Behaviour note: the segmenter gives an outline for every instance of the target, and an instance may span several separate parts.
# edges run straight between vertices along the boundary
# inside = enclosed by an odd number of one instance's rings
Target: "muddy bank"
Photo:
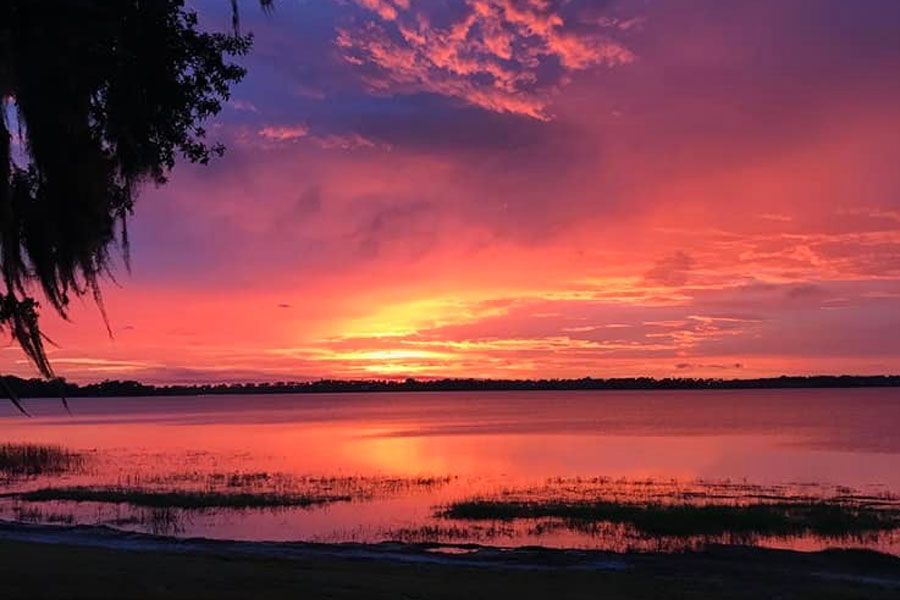
[[[724,546],[697,553],[667,554],[618,554],[533,548],[507,549],[476,546],[446,546],[402,544],[328,544],[235,542],[171,538],[125,533],[102,528],[31,526],[0,524],[0,597],[7,598],[312,598],[598,598],[811,598],[896,598],[900,593],[900,559],[865,551],[832,551],[805,553]]]

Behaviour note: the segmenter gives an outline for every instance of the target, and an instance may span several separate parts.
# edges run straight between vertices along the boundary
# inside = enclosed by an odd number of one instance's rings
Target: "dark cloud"
[[[691,272],[695,265],[695,260],[685,252],[679,251],[671,255],[657,261],[656,265],[644,274],[645,280],[651,283],[664,285],[665,286],[676,287],[685,285],[689,280]]]

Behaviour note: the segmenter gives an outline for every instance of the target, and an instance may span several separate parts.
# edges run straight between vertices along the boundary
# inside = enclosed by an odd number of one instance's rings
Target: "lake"
[[[513,500],[531,506],[549,498],[568,503],[602,498],[604,502],[741,507],[756,503],[804,502],[822,498],[895,508],[900,489],[900,389],[877,389],[392,393],[70,399],[71,416],[56,399],[24,400],[34,418],[23,418],[9,404],[0,404],[0,443],[58,444],[84,456],[78,468],[56,473],[6,478],[0,489],[0,519],[67,525],[90,524],[159,534],[247,540],[475,543],[510,546],[530,544],[616,550],[676,550],[723,542],[809,550],[827,547],[868,547],[900,555],[900,537],[894,527],[844,533],[828,529],[661,532],[626,518],[592,523],[547,515],[530,518],[457,518],[446,510],[455,503],[474,499]],[[27,492],[67,489],[69,495],[22,496]],[[197,494],[166,505],[162,498],[178,498],[180,492]],[[85,491],[107,490],[107,495],[77,495]]]

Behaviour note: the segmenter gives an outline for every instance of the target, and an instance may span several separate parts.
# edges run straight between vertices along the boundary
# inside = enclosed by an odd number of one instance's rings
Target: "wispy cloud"
[[[259,134],[263,137],[271,140],[282,141],[288,141],[306,137],[309,133],[309,128],[304,125],[292,125],[288,126],[266,126],[259,130]]]

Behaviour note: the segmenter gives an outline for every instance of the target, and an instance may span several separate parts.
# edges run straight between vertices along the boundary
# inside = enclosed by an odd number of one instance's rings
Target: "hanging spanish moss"
[[[201,165],[224,150],[220,144],[208,143],[202,122],[219,112],[232,87],[246,71],[228,60],[248,52],[251,37],[232,33],[199,32],[197,15],[185,8],[183,0],[4,0],[0,5],[0,277],[0,330],[13,336],[43,376],[54,377],[39,324],[39,299],[65,318],[71,298],[89,295],[102,307],[100,282],[109,272],[111,253],[118,247],[128,263],[127,222],[142,184],[163,184],[179,156]]]

